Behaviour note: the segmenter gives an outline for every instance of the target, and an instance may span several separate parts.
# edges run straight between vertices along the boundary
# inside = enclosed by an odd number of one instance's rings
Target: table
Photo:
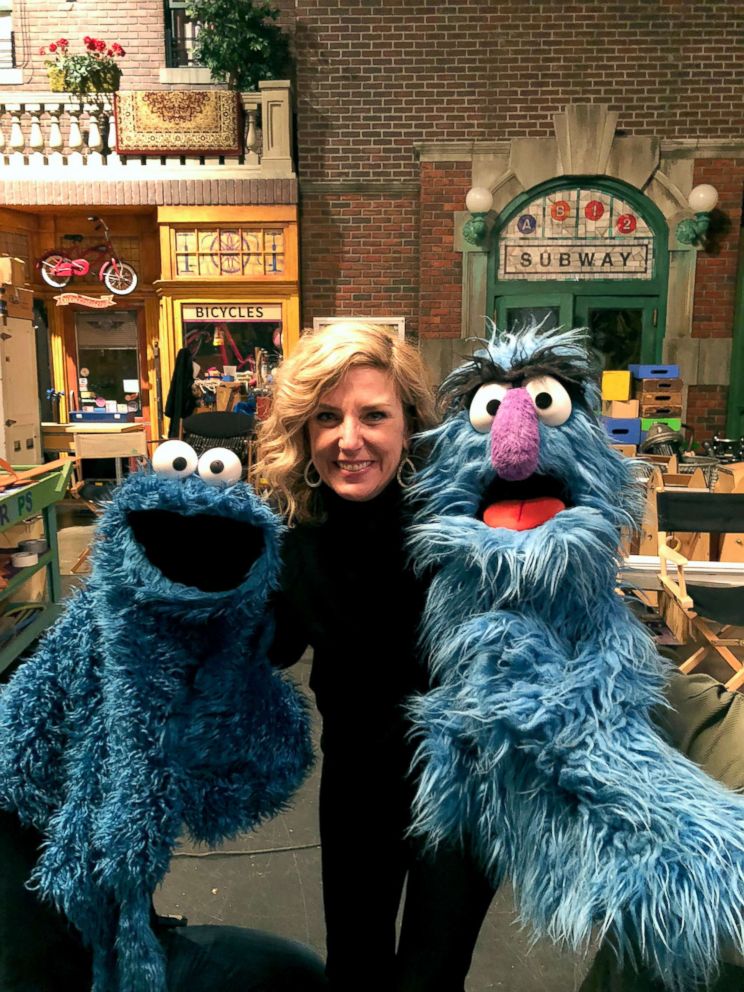
[[[66,451],[76,454],[78,458],[115,458],[116,483],[121,483],[123,475],[122,459],[147,455],[147,438],[145,423],[112,422],[103,424],[78,423],[70,424],[42,423],[42,447],[44,451],[55,452]]]

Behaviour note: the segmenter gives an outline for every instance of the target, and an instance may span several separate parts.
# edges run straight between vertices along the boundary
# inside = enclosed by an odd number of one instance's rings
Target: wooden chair
[[[681,672],[690,673],[712,649],[736,672],[726,683],[726,688],[733,692],[744,684],[744,663],[731,651],[731,647],[744,647],[744,638],[727,637],[730,627],[744,627],[744,584],[732,586],[711,586],[690,583],[684,571],[689,560],[672,546],[668,538],[668,533],[708,533],[712,536],[744,531],[744,493],[725,493],[661,489],[657,492],[658,540],[661,584],[682,611],[689,624],[690,632],[698,643],[702,639],[703,643],[680,666]],[[676,566],[676,576],[672,579],[668,570],[669,562]],[[716,634],[711,625],[720,627]]]

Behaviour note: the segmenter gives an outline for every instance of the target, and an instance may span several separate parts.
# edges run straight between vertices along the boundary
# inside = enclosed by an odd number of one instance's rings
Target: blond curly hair
[[[290,524],[320,519],[318,508],[304,479],[304,471],[310,456],[307,425],[323,396],[337,385],[350,368],[363,366],[379,369],[391,376],[403,406],[409,435],[430,428],[436,421],[433,392],[426,368],[417,349],[396,337],[380,326],[356,321],[336,322],[318,331],[305,332],[291,356],[285,360],[275,375],[271,414],[258,428],[258,457],[251,475],[257,489],[268,488],[271,498]]]

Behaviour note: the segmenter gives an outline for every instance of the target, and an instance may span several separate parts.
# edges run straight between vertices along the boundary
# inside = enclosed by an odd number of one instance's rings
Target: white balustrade
[[[104,93],[82,98],[67,94],[0,91],[0,178],[23,178],[17,170],[22,168],[28,178],[40,178],[39,172],[58,178],[81,178],[78,171],[82,169],[89,178],[103,179],[143,178],[151,170],[162,176],[183,176],[217,178],[221,175],[293,178],[290,83],[283,81],[261,82],[258,92],[240,94],[244,112],[243,152],[238,156],[150,155],[120,155],[116,150],[116,124],[112,98]]]

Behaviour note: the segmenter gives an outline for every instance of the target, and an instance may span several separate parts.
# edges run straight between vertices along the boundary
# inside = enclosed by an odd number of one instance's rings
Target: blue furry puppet
[[[437,842],[450,838],[471,845],[497,885],[503,875],[512,879],[519,910],[539,933],[584,948],[594,925],[612,937],[621,954],[639,952],[669,989],[686,989],[713,977],[721,945],[744,949],[744,799],[718,785],[663,741],[650,723],[649,710],[662,702],[664,667],[648,634],[616,593],[620,527],[638,523],[641,505],[631,463],[612,450],[594,412],[599,399],[581,331],[545,332],[531,328],[492,340],[442,385],[451,407],[443,424],[431,432],[432,456],[413,493],[424,502],[413,533],[413,555],[419,567],[436,569],[425,612],[424,635],[436,688],[414,702],[422,777],[416,805],[416,829]]]
[[[237,456],[218,448],[198,459],[185,443],[171,440],[155,451],[154,469],[133,475],[116,491],[101,523],[87,589],[75,595],[32,659],[22,665],[0,696],[0,805],[43,832],[46,840],[31,883],[65,914],[93,949],[94,992],[165,992],[165,957],[150,926],[151,894],[163,878],[182,826],[196,840],[215,845],[282,809],[312,763],[307,713],[294,685],[272,670],[265,654],[272,631],[265,610],[268,593],[278,582],[280,523],[240,478]]]

